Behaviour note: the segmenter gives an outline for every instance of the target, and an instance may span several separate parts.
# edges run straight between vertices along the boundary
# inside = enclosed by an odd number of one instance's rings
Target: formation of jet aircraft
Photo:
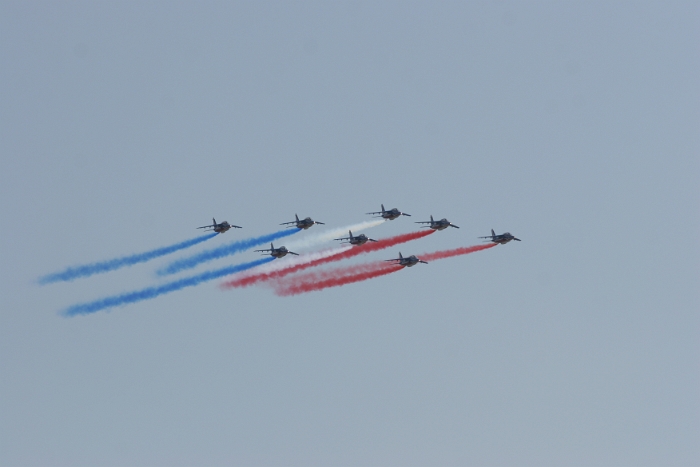
[[[274,247],[273,242],[270,249],[266,249],[254,250],[256,252],[270,252],[264,254],[268,254],[273,257],[277,259],[282,258],[288,254],[297,255],[299,254],[291,251],[290,251],[284,246],[277,248]]]
[[[415,223],[430,224],[422,227],[428,227],[435,230],[443,230],[449,227],[460,228],[450,222],[446,218],[436,221],[434,220],[432,214],[430,217],[430,221],[420,221]]]
[[[315,221],[309,217],[301,220],[295,213],[295,220],[279,224],[306,230],[316,224],[326,225],[322,222]],[[434,230],[443,230],[449,227],[460,228],[444,218],[436,221],[431,214],[430,221],[419,221],[415,223],[429,224],[421,227],[430,228]],[[510,233],[496,234],[491,228],[491,235],[480,237],[494,243],[503,245],[513,240],[522,241]],[[393,220],[401,216],[410,216],[410,214],[404,213],[395,208],[387,211],[382,203],[382,211],[365,213],[389,220]],[[205,229],[219,233],[223,233],[233,228],[243,228],[239,226],[230,224],[226,220],[218,224],[214,217],[212,225],[202,226],[197,229]],[[369,238],[364,234],[354,235],[349,230],[349,236],[335,239],[353,245],[362,245],[369,241],[377,242],[377,240]],[[299,254],[291,251],[284,246],[277,248],[271,243],[270,249],[253,250],[257,252],[265,252],[276,259],[281,258],[288,254],[297,255]],[[400,252],[398,258],[384,261],[393,261],[403,266],[410,267],[418,263],[428,263],[412,255],[404,258]]]
[[[381,211],[377,212],[370,212],[365,214],[372,215],[376,217],[381,217],[387,220],[393,220],[401,216],[411,216],[410,214],[404,213],[400,211],[396,208],[392,208],[391,210],[385,210],[384,206],[385,205],[381,204]],[[377,214],[380,216],[376,216]]]
[[[299,215],[295,215],[296,220],[294,221],[282,223],[279,225],[288,225],[290,227],[294,227],[305,230],[311,227],[315,224],[326,225],[322,222],[315,221],[308,217],[304,219],[300,220],[298,216]],[[296,224],[294,225],[289,225],[290,224]]]
[[[354,236],[350,230],[349,233],[349,237],[338,238],[333,240],[337,240],[344,241],[341,243],[349,243],[353,245],[362,245],[368,241],[377,242],[377,240],[369,238],[364,234],[356,235],[358,236]],[[348,240],[346,241],[343,240]]]
[[[513,240],[518,241],[522,241],[514,236],[508,232],[502,234],[496,235],[494,230],[491,228],[491,235],[487,236],[479,237],[480,238],[485,238],[489,239],[489,241],[503,245]]]
[[[388,262],[392,261],[396,262],[396,264],[407,267],[411,267],[418,263],[429,264],[426,262],[421,260],[414,255],[407,257],[403,257],[399,251],[399,258],[384,260]]]
[[[208,229],[205,231],[213,231],[217,233],[223,233],[227,231],[232,228],[242,228],[242,227],[230,224],[226,221],[219,223],[216,222],[215,218],[213,218],[213,224],[206,226],[198,227],[198,229]]]

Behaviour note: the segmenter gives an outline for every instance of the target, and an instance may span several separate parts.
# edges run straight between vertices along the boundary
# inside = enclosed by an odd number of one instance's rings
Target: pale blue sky
[[[0,465],[448,465],[687,466],[700,464],[699,224],[700,8],[697,2],[480,2],[159,2],[0,2],[0,218],[2,222],[0,299]],[[267,287],[222,292],[213,282],[112,311],[67,320],[57,313],[72,304],[162,283],[154,271],[181,254],[75,282],[36,286],[37,277],[74,265],[149,250],[195,237],[212,216],[244,227],[188,250],[184,255],[240,238],[271,232],[298,212],[336,227],[365,220],[381,203],[414,214],[372,229],[373,238],[410,231],[431,214],[461,226],[363,259],[372,260],[475,244],[492,229],[511,232],[523,240],[472,255],[434,262],[362,283],[289,298],[276,297]],[[199,267],[196,272],[258,258],[249,252]]]

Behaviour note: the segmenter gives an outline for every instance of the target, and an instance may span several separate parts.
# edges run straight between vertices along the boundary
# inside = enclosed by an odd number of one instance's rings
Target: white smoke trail
[[[306,248],[335,239],[339,237],[347,236],[349,231],[357,232],[380,225],[386,221],[383,218],[378,220],[371,220],[347,226],[319,232],[314,234],[306,235],[304,237],[296,238],[284,244],[288,249],[294,251],[294,249]]]

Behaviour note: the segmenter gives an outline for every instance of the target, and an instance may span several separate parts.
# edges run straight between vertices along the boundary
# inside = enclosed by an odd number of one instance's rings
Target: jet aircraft
[[[507,232],[503,234],[496,235],[493,229],[491,229],[491,236],[478,237],[481,238],[485,238],[490,239],[491,242],[496,243],[503,245],[507,243],[512,240],[521,241],[521,240],[513,236],[511,233]]]
[[[432,214],[430,217],[430,221],[421,221],[415,223],[431,224],[426,226],[421,227],[428,227],[435,230],[443,230],[449,227],[460,228],[450,222],[446,218],[436,221],[434,220]]]
[[[294,225],[289,225],[289,227],[296,227],[300,229],[307,229],[311,227],[315,224],[325,225],[324,223],[312,220],[309,216],[304,219],[300,220],[296,214],[295,215],[296,221],[286,222],[279,225],[296,224]]]
[[[403,257],[399,251],[399,258],[387,260],[384,261],[396,261],[399,265],[407,267],[411,267],[418,263],[429,264],[426,262],[421,260],[414,255],[407,257]]]
[[[365,214],[373,215],[380,214],[374,217],[381,217],[387,220],[393,220],[401,216],[401,215],[410,217],[411,215],[400,211],[396,208],[391,208],[393,209],[386,211],[382,203],[381,207],[382,210],[378,212],[370,212]]]
[[[220,222],[222,223],[217,223],[213,217],[213,224],[206,226],[198,227],[198,229],[203,229],[212,230],[217,233],[223,233],[227,231],[231,228],[242,228],[242,227],[230,224],[226,221]]]
[[[288,254],[297,255],[299,254],[290,251],[284,246],[278,247],[280,248],[275,248],[271,242],[271,248],[269,249],[253,250],[256,252],[270,252],[269,255],[277,259],[282,258]]]
[[[356,235],[358,236],[354,236],[350,230],[349,233],[349,237],[339,238],[334,240],[349,240],[341,243],[349,243],[353,245],[362,245],[368,241],[377,242],[376,240],[369,238],[364,234]]]

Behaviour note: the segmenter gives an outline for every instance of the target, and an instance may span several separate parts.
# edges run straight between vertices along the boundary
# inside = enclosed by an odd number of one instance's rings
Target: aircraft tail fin
[[[353,237],[351,230],[349,230],[349,236],[351,240]]]
[[[496,234],[495,233],[494,229],[491,229],[492,238],[493,236],[494,238]]]
[[[432,214],[430,217],[431,221],[432,224],[434,222]]]
[[[299,220],[298,216],[299,215],[295,214],[296,221],[298,222]]]
[[[399,254],[399,258],[402,259],[403,259],[403,257],[400,251]]]
[[[382,203],[381,205],[382,213],[386,212],[385,211],[384,205]]]
[[[214,217],[212,220],[213,220],[213,225],[216,225],[216,221]]]

